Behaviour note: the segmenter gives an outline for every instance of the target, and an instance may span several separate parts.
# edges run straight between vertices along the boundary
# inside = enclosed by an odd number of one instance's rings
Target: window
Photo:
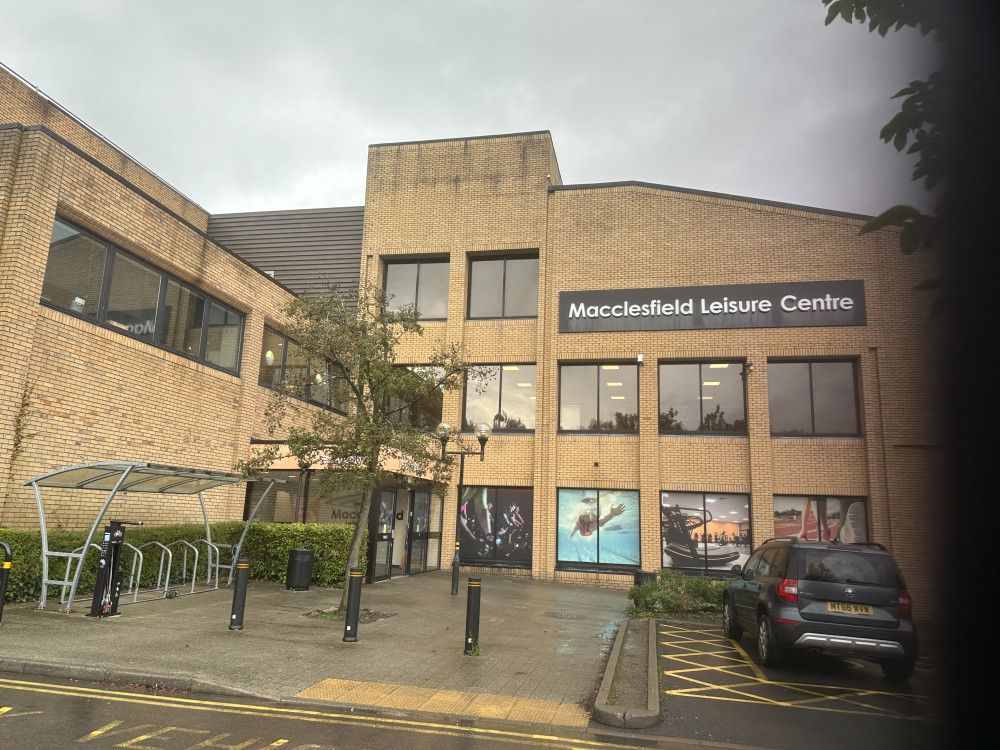
[[[532,548],[533,508],[533,489],[515,488],[463,487],[461,494],[458,516],[459,526],[459,559],[466,564],[530,567]]]
[[[533,431],[535,426],[536,380],[536,366],[532,364],[511,364],[495,366],[478,366],[466,379],[463,430],[470,431],[479,423],[487,423],[495,431]]]
[[[234,374],[239,372],[244,322],[243,314],[228,307],[119,249],[88,234],[68,223],[56,218],[53,228],[41,297],[43,303],[91,319],[97,323],[117,329],[131,336]]]
[[[854,544],[869,542],[868,535],[866,502],[863,498],[826,496],[790,496],[774,495],[774,536],[794,536],[804,540]]]
[[[749,495],[662,491],[660,495],[661,517],[662,566],[681,569],[728,570],[735,564],[744,564],[750,555]]]
[[[659,430],[661,434],[680,433],[747,433],[742,363],[732,362],[710,363],[660,363],[659,368]]]
[[[468,297],[468,315],[469,319],[484,318],[528,318],[537,316],[538,274],[538,257],[515,256],[498,258],[470,259],[470,275]]]
[[[768,383],[771,429],[771,435],[860,435],[857,397],[855,363],[851,361],[819,361],[815,362],[768,362]]]
[[[449,282],[449,262],[445,260],[434,260],[391,263],[387,263],[385,271],[385,292],[388,298],[389,310],[398,310],[407,305],[415,306],[423,320],[446,319]]]
[[[623,566],[639,566],[639,493],[635,491],[583,489],[559,489],[557,496],[557,567],[567,568]]]
[[[347,411],[347,395],[345,382],[334,376],[329,363],[313,364],[302,353],[296,342],[273,330],[265,328],[262,343],[258,383],[262,386],[277,390],[287,388],[295,395],[316,404],[343,413]]]
[[[634,364],[602,364],[598,365],[564,365],[560,366],[559,430],[567,431],[638,433],[638,366]]]
[[[443,375],[443,370],[437,367],[421,366],[409,366],[402,368],[412,373],[413,386],[404,390],[397,396],[390,399],[389,410],[389,419],[396,421],[407,421],[418,430],[432,431],[442,421],[443,391],[439,388],[434,388],[429,392],[426,380],[438,381]]]

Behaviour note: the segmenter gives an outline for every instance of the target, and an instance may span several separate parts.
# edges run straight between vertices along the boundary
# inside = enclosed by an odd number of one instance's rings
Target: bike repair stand
[[[104,535],[100,550],[95,588],[90,612],[85,616],[92,617],[110,617],[119,615],[118,608],[121,586],[120,558],[123,539],[123,525],[142,525],[142,521],[111,520],[104,530]]]

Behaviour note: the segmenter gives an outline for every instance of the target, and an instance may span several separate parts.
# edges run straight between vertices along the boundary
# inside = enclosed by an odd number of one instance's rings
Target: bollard
[[[357,642],[357,636],[360,605],[361,587],[363,572],[361,568],[352,568],[349,573],[348,586],[348,596],[345,629],[343,642]]]
[[[236,568],[234,593],[231,618],[229,626],[229,630],[242,630],[249,571],[249,560],[242,558],[237,561]]]
[[[480,601],[481,587],[481,578],[470,578],[467,599],[467,614],[465,632],[465,655],[478,655],[479,649],[479,637]]]
[[[0,541],[0,547],[3,551],[3,559],[0,563],[0,623],[2,623],[2,618],[7,587],[12,561],[12,553],[11,548],[8,543]]]
[[[459,584],[459,547],[460,543],[456,538],[455,546],[455,550],[452,567],[452,581],[451,596],[458,596]]]

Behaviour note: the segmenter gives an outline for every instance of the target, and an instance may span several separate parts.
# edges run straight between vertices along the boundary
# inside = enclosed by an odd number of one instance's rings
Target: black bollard
[[[457,539],[455,545],[455,550],[452,567],[452,581],[451,596],[458,596],[459,584],[459,542]]]
[[[465,655],[478,655],[481,583],[481,578],[469,578],[467,604],[467,614],[465,632]]]
[[[0,563],[0,623],[2,623],[2,618],[7,587],[12,561],[12,553],[11,548],[8,543],[0,541],[0,547],[3,551],[3,559]]]
[[[236,567],[234,593],[231,618],[229,626],[229,630],[242,630],[248,581],[249,567],[249,560],[241,558],[237,561]]]
[[[348,594],[346,620],[343,642],[357,642],[357,636],[360,605],[361,587],[363,572],[361,568],[352,568],[349,573],[348,584]]]

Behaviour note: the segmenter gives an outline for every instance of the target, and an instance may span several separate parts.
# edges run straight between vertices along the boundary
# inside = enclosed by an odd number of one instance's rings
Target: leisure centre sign
[[[794,327],[823,326],[866,326],[866,310],[863,280],[842,280],[838,281],[802,282],[613,290],[568,291],[559,293],[559,333]]]

